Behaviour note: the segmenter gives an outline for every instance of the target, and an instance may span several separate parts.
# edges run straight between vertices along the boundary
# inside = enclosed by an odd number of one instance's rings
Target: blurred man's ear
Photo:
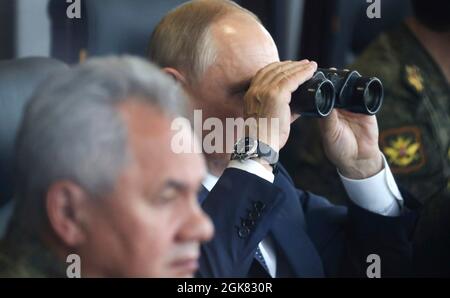
[[[187,86],[187,81],[184,75],[176,69],[174,68],[166,67],[162,69],[166,74],[170,75],[173,79],[181,84],[185,87]]]
[[[53,184],[49,189],[46,196],[46,209],[51,229],[52,229],[58,238],[60,240],[66,245],[70,247],[77,246],[83,242],[85,238],[85,231],[84,227],[87,213],[88,204],[90,199],[88,195],[81,187],[70,181],[61,181]]]

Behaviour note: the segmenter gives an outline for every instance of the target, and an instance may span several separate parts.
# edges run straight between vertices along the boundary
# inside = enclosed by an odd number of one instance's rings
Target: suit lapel
[[[209,193],[209,191],[202,185],[201,184],[201,188],[198,194],[198,200],[200,205],[202,205]]]
[[[273,237],[278,253],[282,253],[284,258],[288,263],[296,276],[303,277],[324,277],[322,262],[315,247],[306,232],[304,213],[298,197],[298,193],[294,186],[287,178],[285,173],[280,172],[275,178],[274,184],[281,189],[285,198],[277,208],[276,213],[270,227],[270,233]],[[198,195],[199,203],[202,205],[209,193],[203,185]],[[287,267],[277,264],[277,269]],[[282,260],[281,256],[276,260]]]

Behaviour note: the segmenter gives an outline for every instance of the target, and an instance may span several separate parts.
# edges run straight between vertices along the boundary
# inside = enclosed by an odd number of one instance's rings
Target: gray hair
[[[62,179],[74,181],[92,196],[101,196],[112,190],[123,167],[130,157],[127,142],[127,129],[120,116],[117,105],[129,101],[139,101],[157,109],[171,118],[177,115],[185,116],[187,112],[185,105],[186,99],[182,89],[168,76],[162,73],[157,67],[137,58],[125,57],[94,59],[52,77],[36,91],[26,109],[16,143],[16,191],[19,207],[29,208],[30,204],[36,208],[43,208],[43,197],[51,184]],[[26,213],[30,211],[20,210]]]
[[[261,23],[258,17],[251,12],[232,1],[226,0],[194,0],[181,5],[170,12],[164,17],[156,27],[152,34],[149,45],[148,54],[150,60],[156,63],[161,67],[174,67],[188,73],[187,79],[192,83],[197,81],[203,75],[207,68],[215,62],[217,56],[215,43],[210,33],[210,28],[213,23],[223,17],[232,13],[244,13],[254,18],[257,22]]]

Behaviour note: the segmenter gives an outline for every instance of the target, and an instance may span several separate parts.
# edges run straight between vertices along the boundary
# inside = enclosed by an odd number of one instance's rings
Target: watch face
[[[235,149],[237,154],[241,154],[252,155],[258,152],[257,151],[258,144],[257,140],[250,138],[244,138],[240,140],[239,140],[237,144]]]

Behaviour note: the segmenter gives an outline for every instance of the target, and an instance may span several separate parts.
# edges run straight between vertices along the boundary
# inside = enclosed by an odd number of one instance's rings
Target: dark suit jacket
[[[368,266],[367,257],[372,254],[379,254],[381,262],[381,276],[403,276],[411,274],[411,244],[410,239],[417,217],[416,213],[405,209],[400,217],[387,217],[372,213],[351,203],[348,208],[331,204],[326,199],[304,191],[296,189],[285,169],[280,166],[273,184],[257,176],[241,170],[232,168],[226,169],[210,193],[205,189],[199,194],[199,199],[206,213],[211,217],[215,227],[215,236],[211,241],[203,245],[198,277],[257,277],[253,269],[255,251],[259,242],[269,235],[273,240],[277,257],[277,277],[321,277],[354,276],[365,277]],[[404,193],[405,202],[409,199]]]

